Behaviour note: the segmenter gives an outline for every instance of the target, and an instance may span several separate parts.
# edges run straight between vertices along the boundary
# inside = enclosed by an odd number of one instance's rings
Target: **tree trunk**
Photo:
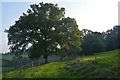
[[[44,58],[43,54],[41,57],[41,63],[39,64],[43,65],[44,61],[43,57]]]
[[[68,53],[68,61],[70,59],[70,55]]]
[[[95,54],[95,59],[94,64],[97,64],[97,60],[96,53]]]
[[[33,71],[33,60],[32,62],[32,73]]]
[[[45,64],[49,63],[48,62],[48,55],[46,55],[44,56],[45,60]]]
[[[63,57],[61,55],[60,60],[61,61],[63,61]]]
[[[20,66],[19,78],[21,78],[21,71],[22,71]]]
[[[38,66],[40,66],[41,60],[39,60],[39,62]]]
[[[5,72],[1,80],[6,80],[6,74]]]

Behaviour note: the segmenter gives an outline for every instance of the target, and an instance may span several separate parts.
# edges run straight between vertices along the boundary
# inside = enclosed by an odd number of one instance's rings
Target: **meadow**
[[[10,78],[118,78],[118,72],[120,73],[120,71],[118,71],[118,55],[118,51],[120,51],[120,50],[113,50],[114,51],[110,51],[98,53],[95,55],[79,57],[75,58],[77,59],[63,61],[59,62],[61,61],[52,62],[44,65],[36,66],[34,68],[34,72],[31,71],[31,68],[22,69],[21,74],[19,69],[7,72],[7,76],[5,77]],[[95,58],[96,55],[96,60]]]

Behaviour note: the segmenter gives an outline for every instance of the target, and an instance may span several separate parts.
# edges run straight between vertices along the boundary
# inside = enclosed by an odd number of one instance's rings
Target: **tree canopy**
[[[94,54],[95,53],[101,52],[105,50],[106,44],[105,40],[103,39],[102,34],[98,32],[92,32],[93,31],[87,30],[87,29],[84,29],[83,33],[85,34],[84,38],[83,39],[81,47],[82,47],[82,53],[84,53],[85,55]],[[87,31],[86,30],[87,30]],[[85,33],[84,32],[85,32]],[[86,33],[87,32],[87,33]]]
[[[31,59],[35,59],[41,57],[39,56],[43,55],[47,64],[47,59],[49,54],[50,55],[57,52],[58,50],[60,51],[64,51],[61,49],[68,50],[69,50],[69,47],[76,47],[80,49],[81,42],[80,41],[82,34],[81,36],[81,32],[78,28],[78,26],[74,18],[70,18],[70,17],[65,18],[65,8],[59,8],[57,4],[53,5],[55,4],[50,3],[46,3],[40,2],[42,3],[30,5],[31,8],[27,10],[27,13],[23,13],[22,17],[21,15],[18,21],[15,21],[15,24],[11,26],[10,26],[9,30],[6,30],[6,31],[8,34],[8,45],[10,45],[10,51],[14,53],[19,56],[23,52],[29,52],[29,56]],[[63,52],[62,54],[64,54]]]
[[[109,50],[120,49],[120,26],[114,26],[113,29],[109,30],[108,30],[104,33],[104,37],[107,43],[106,48],[106,50]]]

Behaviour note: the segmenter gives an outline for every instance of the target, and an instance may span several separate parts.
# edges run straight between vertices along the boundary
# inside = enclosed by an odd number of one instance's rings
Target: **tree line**
[[[120,30],[120,26],[114,26],[113,29],[108,30],[105,32],[94,32],[90,30],[86,29],[83,29],[82,32],[84,36],[81,47],[82,47],[82,53],[86,54],[87,55],[88,55],[100,52],[113,50],[116,49],[120,49],[120,32],[119,34]]]

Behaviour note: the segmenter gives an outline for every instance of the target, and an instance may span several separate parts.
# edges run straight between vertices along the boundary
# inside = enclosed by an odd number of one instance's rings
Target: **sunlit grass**
[[[49,63],[45,65],[34,67],[34,72],[31,71],[31,68],[28,68],[24,70],[23,69],[20,76],[19,74],[19,70],[12,71],[7,73],[7,78],[18,78],[16,77],[25,78],[74,78],[78,77],[81,78],[87,76],[85,77],[89,77],[93,76],[92,77],[98,72],[101,70],[104,70],[99,73],[100,77],[103,71],[104,72],[108,70],[108,71],[112,70],[112,71],[116,72],[116,70],[118,66],[118,50],[112,50],[114,51],[103,52],[96,54],[97,60],[97,64],[93,64],[93,61],[95,61],[95,55],[91,56],[85,56],[81,58],[77,58],[81,61],[79,62],[84,62],[89,64],[75,64],[72,66],[66,66],[69,67],[74,67],[72,68],[76,70],[74,71],[73,69],[73,72],[69,72],[69,70],[67,70],[64,68],[66,65],[66,63],[76,62],[76,59],[72,60],[70,60],[59,62],[55,62]],[[96,67],[95,68],[95,70],[92,70],[92,66]],[[72,74],[74,75],[71,75]],[[83,76],[80,76],[81,75]]]
[[[118,67],[118,50],[112,50],[114,51],[103,52],[96,54],[98,64],[95,65],[98,66],[100,68],[108,68],[113,69],[117,67]],[[82,58],[78,59],[81,61],[87,62],[90,63],[95,60],[95,55],[91,56],[86,56]],[[120,50],[119,49],[119,51],[120,51]]]
[[[51,63],[44,65],[40,67],[34,67],[34,72],[31,71],[31,68],[27,68],[24,72],[23,69],[21,73],[21,78],[57,78],[68,77],[69,75],[69,71],[68,71],[65,69],[63,69],[65,65],[65,62],[55,62]],[[15,78],[19,76],[19,70],[14,70],[16,71],[12,71],[6,74],[8,75],[7,78]]]

